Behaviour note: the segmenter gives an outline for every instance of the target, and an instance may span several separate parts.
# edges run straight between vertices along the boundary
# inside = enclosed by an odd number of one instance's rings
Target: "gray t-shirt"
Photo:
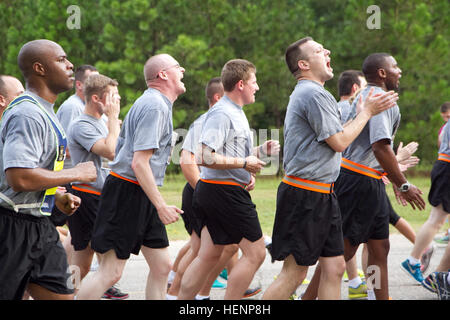
[[[197,152],[198,145],[203,127],[206,117],[207,113],[204,113],[195,120],[190,126],[187,134],[184,140],[182,147],[182,149],[186,150],[194,154]]]
[[[69,126],[73,121],[76,118],[83,113],[85,108],[85,104],[83,100],[77,95],[73,94],[61,104],[56,113],[58,119],[66,132],[68,132]],[[73,166],[71,159],[68,157],[64,164],[64,169],[72,168]],[[70,152],[70,146],[69,148],[69,154]]]
[[[242,107],[234,103],[231,99],[224,95],[207,113],[199,143],[206,145],[218,154],[228,157],[246,158],[251,155],[253,144],[253,136],[247,119]],[[248,184],[251,179],[250,173],[243,168],[222,170],[203,167],[199,178],[211,180],[217,180],[230,179],[243,184]]]
[[[349,146],[343,153],[343,157],[356,163],[361,164],[382,172],[384,171],[378,162],[372,150],[372,144],[378,141],[386,139],[390,141],[392,147],[394,136],[399,126],[401,117],[398,105],[395,106],[378,114],[370,119],[360,134]],[[371,88],[375,88],[373,95],[386,92],[382,88],[375,86],[369,85],[359,93],[352,104],[351,117],[352,119],[356,113],[356,105],[361,93],[364,100]]]
[[[439,149],[439,153],[443,153],[447,155],[450,155],[450,121],[448,121],[442,130],[442,137],[441,144]]]
[[[325,183],[332,183],[337,179],[340,170],[341,154],[335,151],[326,143],[326,139],[343,130],[340,119],[336,100],[324,87],[316,82],[308,80],[300,80],[291,94],[287,109],[284,126],[284,168],[286,175],[293,176],[308,180]]]
[[[118,140],[114,159],[109,165],[112,171],[128,179],[137,180],[134,172],[131,166],[134,152],[155,149],[154,153],[150,160],[150,165],[157,185],[162,186],[167,165],[171,154],[173,126],[172,119],[172,104],[169,99],[159,91],[150,87],[137,99],[124,119],[120,134]]]
[[[348,100],[343,100],[345,101],[340,101],[336,104],[338,104],[338,109],[340,116],[341,124],[345,124],[349,119],[350,109],[351,111],[351,106]]]
[[[0,166],[2,169],[0,172],[0,191],[13,201],[16,204],[29,204],[42,202],[46,190],[34,192],[15,192],[7,183],[5,171],[9,168],[41,168],[49,170],[53,170],[54,163],[57,151],[57,143],[52,129],[52,125],[43,111],[33,103],[27,101],[23,101],[5,113],[1,121],[0,134]],[[60,126],[59,122],[53,110],[53,104],[34,94],[28,91],[24,93],[30,95],[34,98],[44,107],[55,123]],[[21,209],[18,213],[29,214],[42,218],[39,207],[31,209]],[[0,206],[4,207],[11,210],[13,208],[4,201],[0,199]],[[61,131],[65,135],[61,127]]]
[[[83,183],[91,186],[101,192],[106,177],[109,173],[109,169],[105,168],[102,168],[102,157],[90,151],[94,144],[101,139],[106,138],[108,134],[108,130],[104,122],[101,118],[97,119],[89,115],[83,113],[73,121],[70,125],[67,133],[70,152],[71,152],[72,162],[75,165],[82,162],[93,161],[97,171],[97,178],[96,182],[88,183]]]

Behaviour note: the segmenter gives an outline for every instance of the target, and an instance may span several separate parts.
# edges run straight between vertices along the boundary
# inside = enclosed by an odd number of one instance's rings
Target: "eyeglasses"
[[[155,77],[151,79],[147,79],[147,81],[151,81],[156,79],[159,78],[159,73],[165,71],[166,71],[173,68],[181,68],[180,64],[178,62],[177,64],[170,66],[166,68],[162,69],[159,71],[158,72]]]

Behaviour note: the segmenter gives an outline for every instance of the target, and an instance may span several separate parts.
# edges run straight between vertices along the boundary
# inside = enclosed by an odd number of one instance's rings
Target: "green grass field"
[[[281,180],[281,177],[258,177],[255,189],[251,193],[252,200],[256,205],[263,233],[270,236],[272,232],[273,223],[276,205],[276,195],[278,186]],[[411,206],[405,207],[397,204],[392,189],[391,185],[387,186],[387,191],[392,204],[398,215],[399,215],[408,221],[416,231],[418,230],[428,217],[430,209],[427,199],[430,186],[430,177],[417,176],[415,177],[409,177],[409,181],[421,189],[427,206],[424,211],[413,210]],[[164,186],[160,189],[163,196],[167,203],[181,208],[181,199],[182,191],[186,182],[182,175],[170,175],[165,178]],[[178,222],[167,226],[168,235],[170,240],[181,240],[188,239],[188,235],[185,229],[181,218]],[[397,232],[397,230],[391,226],[391,232]]]

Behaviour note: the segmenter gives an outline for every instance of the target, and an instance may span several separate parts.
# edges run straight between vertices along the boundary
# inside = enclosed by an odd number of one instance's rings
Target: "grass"
[[[258,177],[255,189],[251,193],[252,200],[256,205],[263,233],[267,235],[271,235],[273,226],[274,217],[276,206],[276,199],[277,189],[281,179],[280,177],[265,177]],[[428,207],[423,211],[413,210],[411,206],[405,207],[397,204],[392,189],[391,185],[387,186],[387,192],[391,200],[393,206],[398,215],[399,215],[408,221],[416,231],[425,222],[428,217],[430,209],[427,199],[430,186],[430,180],[429,176],[423,175],[416,175],[408,178],[410,182],[420,188],[423,192],[423,197]],[[167,203],[181,208],[181,195],[186,181],[182,175],[170,175],[165,178],[164,186],[160,190]],[[170,240],[183,240],[188,239],[188,235],[185,229],[182,219],[177,222],[167,226],[168,235]],[[397,232],[397,230],[391,226],[391,232]]]

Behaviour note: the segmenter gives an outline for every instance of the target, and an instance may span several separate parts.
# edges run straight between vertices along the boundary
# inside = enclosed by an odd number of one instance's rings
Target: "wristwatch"
[[[411,186],[411,184],[407,181],[401,185],[398,189],[399,191],[404,192],[408,192]]]

